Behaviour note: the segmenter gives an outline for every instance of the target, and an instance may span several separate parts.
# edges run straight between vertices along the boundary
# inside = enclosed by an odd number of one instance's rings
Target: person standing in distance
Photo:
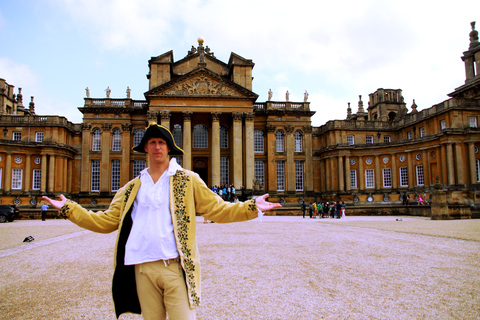
[[[44,197],[51,205],[60,210],[60,214],[81,227],[97,232],[106,233],[118,230],[115,258],[115,268],[112,287],[112,292],[117,319],[121,314],[128,312],[142,314],[145,319],[164,319],[179,320],[196,319],[195,308],[200,305],[201,294],[200,285],[200,263],[196,237],[196,213],[216,223],[243,221],[253,219],[269,210],[281,207],[280,204],[267,202],[268,193],[247,202],[230,203],[223,200],[209,189],[196,173],[184,169],[178,165],[175,158],[168,160],[170,156],[183,155],[184,151],[177,146],[170,131],[165,127],[155,123],[149,125],[142,140],[133,150],[147,154],[150,166],[142,171],[139,176],[130,181],[117,192],[107,210],[95,212],[86,210],[78,204],[60,195],[60,201]]]

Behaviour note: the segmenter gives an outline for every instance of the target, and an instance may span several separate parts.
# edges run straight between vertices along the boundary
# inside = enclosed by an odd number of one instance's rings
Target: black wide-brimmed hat
[[[169,146],[170,150],[169,155],[183,155],[184,151],[176,145],[172,134],[167,128],[163,126],[156,123],[153,123],[148,126],[144,135],[141,141],[137,146],[133,147],[133,150],[138,152],[145,153],[145,145],[150,138],[162,138],[166,141]]]

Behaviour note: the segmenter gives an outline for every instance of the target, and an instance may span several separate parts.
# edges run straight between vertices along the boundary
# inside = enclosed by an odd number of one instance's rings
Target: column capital
[[[303,131],[306,133],[312,133],[313,131],[313,127],[310,125],[307,125],[303,126]]]
[[[165,111],[160,111],[160,115],[162,120],[169,120],[171,117],[171,112],[167,110]]]
[[[247,112],[246,111],[245,116],[246,121],[254,121],[255,116],[254,112]]]
[[[232,117],[234,121],[241,121],[242,119],[242,113],[235,111],[233,112],[232,113]]]
[[[90,131],[92,127],[91,123],[82,123],[81,126],[83,131]]]
[[[130,123],[122,123],[121,126],[123,132],[131,132],[132,128],[132,124]]]
[[[156,122],[157,121],[158,111],[150,110],[148,110],[146,116],[147,120],[150,121]]]
[[[215,111],[211,112],[212,121],[220,121],[220,117],[222,113],[223,112],[218,111]]]
[[[192,115],[193,117],[193,112],[191,111],[183,111],[183,120],[186,121],[191,121]]]
[[[286,125],[285,128],[286,132],[289,133],[293,133],[295,128],[293,127],[295,126],[290,125]]]
[[[103,131],[109,131],[111,129],[112,125],[111,123],[103,123],[102,126],[101,125]]]
[[[266,128],[267,132],[272,133],[274,133],[276,130],[276,126],[271,124],[267,125],[266,124]]]

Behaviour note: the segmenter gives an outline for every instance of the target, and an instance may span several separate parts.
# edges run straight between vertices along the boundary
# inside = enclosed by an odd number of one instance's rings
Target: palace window
[[[391,170],[390,168],[383,168],[383,187],[392,187]]]
[[[175,124],[173,128],[173,132],[172,133],[174,140],[175,144],[180,148],[182,148],[182,129],[181,125],[177,124]]]
[[[195,125],[193,131],[193,148],[208,148],[208,131],[205,125]]]
[[[373,188],[375,187],[374,174],[374,169],[366,169],[365,172],[366,189],[367,188]]]
[[[469,117],[469,126],[472,128],[477,128],[477,117]]]
[[[390,143],[391,141],[391,136],[384,136],[384,143]]]
[[[35,139],[36,142],[43,142],[44,140],[44,132],[36,132]]]
[[[92,151],[101,151],[101,133],[100,129],[95,129],[92,133]]]
[[[226,126],[222,125],[221,127],[220,125],[220,148],[227,149],[228,147],[228,130]]]
[[[347,144],[350,145],[354,145],[354,136],[352,135],[347,135]]]
[[[350,170],[350,185],[351,189],[357,189],[357,171],[355,170]]]
[[[100,188],[99,189],[100,183],[100,160],[92,160],[91,163],[91,191],[94,192],[98,192]]]
[[[112,135],[112,151],[121,151],[121,133],[120,129],[114,129]]]
[[[21,141],[21,132],[13,132],[13,140],[16,141]]]
[[[423,165],[417,165],[416,167],[417,185],[419,186],[423,186],[424,184],[424,174]]]
[[[175,157],[176,161],[178,165],[182,166],[182,162],[183,158],[181,157]]]
[[[410,131],[408,132],[407,133],[407,139],[410,140],[412,139],[412,132]]]
[[[22,188],[23,169],[18,168],[14,168],[13,170],[12,168],[12,190],[21,190]]]
[[[35,190],[40,190],[41,186],[41,169],[34,169],[33,172],[33,178],[32,189]]]
[[[421,139],[423,137],[425,137],[425,131],[424,127],[421,127],[419,130],[420,135]]]
[[[264,162],[262,161],[255,161],[254,164],[254,172],[256,180],[259,182],[262,188],[263,190],[264,188],[264,178],[265,180]]]
[[[295,152],[302,152],[303,150],[303,137],[301,132],[300,131],[296,131],[295,134]]]
[[[133,163],[133,177],[137,177],[144,168],[145,170],[146,164],[146,160],[134,160]]]
[[[301,161],[295,161],[295,169],[296,187],[296,191],[303,191],[303,162]]]
[[[400,186],[403,187],[408,187],[408,172],[407,167],[401,167],[399,168],[400,172]]]
[[[145,133],[145,130],[141,129],[138,129],[134,131],[133,141],[133,145],[135,146],[139,145]]]
[[[277,168],[277,191],[284,191],[285,189],[285,179],[284,162],[282,161],[278,161],[276,162]]]
[[[276,134],[276,152],[284,152],[284,135],[282,131],[277,131]]]
[[[118,190],[120,187],[120,160],[112,160],[111,165],[111,191],[118,191]]]
[[[229,184],[229,158],[227,157],[221,157],[220,160],[220,184]]]
[[[446,129],[446,120],[444,119],[440,121],[441,130]]]
[[[256,130],[254,132],[254,152],[257,153],[264,153],[264,135],[262,131]]]
[[[366,137],[366,144],[372,144],[374,143],[373,136],[369,135],[367,136]]]
[[[480,182],[480,160],[478,159],[476,159],[476,170],[477,178],[477,182]],[[0,170],[0,174],[1,176],[1,172]]]

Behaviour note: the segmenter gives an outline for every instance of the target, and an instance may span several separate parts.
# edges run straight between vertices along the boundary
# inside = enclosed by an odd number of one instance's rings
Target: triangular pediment
[[[174,97],[211,97],[232,98],[255,99],[259,96],[247,89],[227,79],[204,68],[199,68],[189,73],[172,80],[145,93],[145,97],[157,97],[161,96],[173,98]]]

